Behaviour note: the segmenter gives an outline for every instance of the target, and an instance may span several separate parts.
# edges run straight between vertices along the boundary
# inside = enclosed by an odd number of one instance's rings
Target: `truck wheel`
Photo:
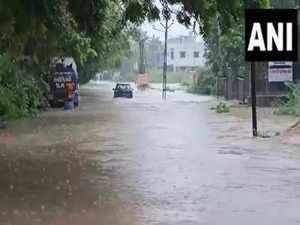
[[[50,103],[50,107],[52,108],[56,108],[57,106],[57,105],[56,101],[52,100],[48,103]]]
[[[79,97],[78,93],[75,93],[74,101],[74,105],[76,108],[79,104]]]

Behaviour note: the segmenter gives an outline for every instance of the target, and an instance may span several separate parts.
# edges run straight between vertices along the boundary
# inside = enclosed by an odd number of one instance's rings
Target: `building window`
[[[171,54],[171,58],[173,61],[174,57],[174,52],[172,50]]]
[[[195,52],[194,53],[194,58],[199,58],[199,52],[197,51]]]
[[[180,51],[180,58],[185,58],[186,56],[186,52],[182,51],[181,53]]]

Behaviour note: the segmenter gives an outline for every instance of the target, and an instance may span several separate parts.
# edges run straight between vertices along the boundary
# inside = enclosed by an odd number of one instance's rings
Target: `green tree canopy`
[[[77,63],[81,83],[87,82],[99,72],[120,67],[123,55],[127,53],[130,46],[130,38],[136,36],[136,28],[146,20],[154,20],[160,18],[160,9],[155,5],[153,0],[33,0],[29,1],[23,0],[0,0],[0,65],[5,61],[9,61],[5,70],[0,67],[0,87],[9,87],[8,71],[23,78],[19,82],[24,83],[27,77],[34,77],[32,85],[38,85],[42,74],[49,73],[51,63],[55,57],[73,57]],[[243,15],[244,0],[199,0],[195,1],[187,0],[160,0],[160,2],[170,6],[177,5],[172,12],[180,23],[189,27],[199,25],[201,33],[208,37],[212,25],[215,19],[224,33]],[[267,5],[267,0],[251,0],[255,7]],[[20,84],[20,89],[24,86]]]

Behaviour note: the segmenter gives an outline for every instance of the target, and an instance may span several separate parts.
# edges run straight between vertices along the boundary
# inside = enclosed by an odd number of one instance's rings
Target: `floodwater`
[[[159,90],[136,91],[133,99],[112,99],[112,84],[108,83],[92,84],[82,90],[81,107],[74,112],[67,112],[60,109],[50,110],[37,119],[18,121],[2,132],[10,131],[11,137],[10,143],[5,143],[4,134],[0,134],[0,225],[32,225],[41,224],[64,225],[68,224],[77,225],[211,225],[219,224],[238,225],[244,224],[259,225],[300,225],[300,146],[283,144],[280,137],[265,139],[253,139],[248,125],[242,119],[231,116],[217,115],[209,109],[212,98],[203,96],[195,96],[179,91],[168,93],[168,100],[163,102]]]

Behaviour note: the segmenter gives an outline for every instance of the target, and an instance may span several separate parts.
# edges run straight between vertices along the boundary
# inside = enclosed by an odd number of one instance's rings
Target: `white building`
[[[196,71],[199,67],[203,67],[205,62],[204,57],[203,59],[204,48],[204,44],[201,42],[196,41],[195,37],[192,32],[187,36],[182,36],[177,38],[173,38],[168,40],[168,59],[167,57],[168,65],[168,70],[171,71]]]

